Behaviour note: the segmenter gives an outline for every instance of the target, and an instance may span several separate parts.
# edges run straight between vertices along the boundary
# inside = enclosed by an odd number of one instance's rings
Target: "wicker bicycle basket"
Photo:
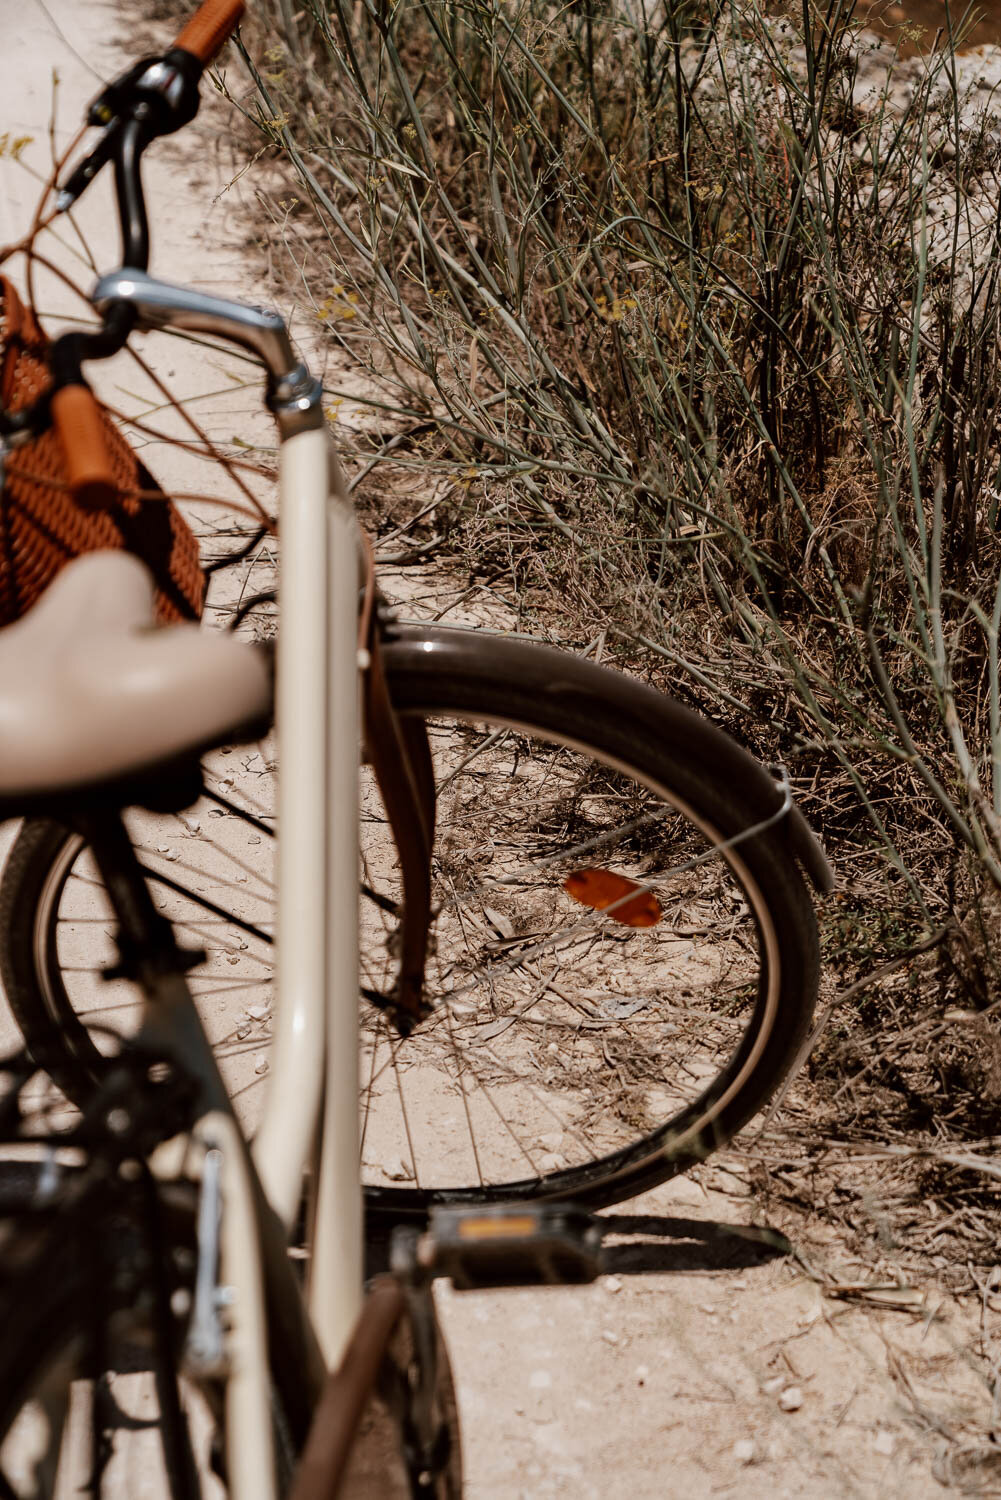
[[[108,454],[119,497],[113,508],[89,512],[77,505],[67,487],[60,439],[52,428],[7,453],[0,495],[0,626],[11,623],[31,607],[66,563],[85,551],[122,547],[141,557],[154,575],[157,618],[164,623],[199,618],[205,589],[196,540],[180,513],[160,489],[106,412],[102,411]],[[47,338],[8,280],[0,275],[0,408],[13,413],[34,403],[49,385]]]

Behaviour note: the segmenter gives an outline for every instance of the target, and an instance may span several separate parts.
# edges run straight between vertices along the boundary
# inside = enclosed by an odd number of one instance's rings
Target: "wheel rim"
[[[573,1195],[628,1174],[656,1152],[700,1155],[722,1130],[721,1117],[752,1074],[775,1028],[780,988],[779,941],[763,895],[736,847],[719,854],[720,835],[655,779],[567,738],[496,715],[452,716],[430,723],[439,792],[435,877],[439,913],[428,971],[432,993],[444,1001],[405,1043],[393,1039],[382,1011],[362,1005],[362,1171],[370,1198],[400,1206],[434,1197]],[[258,798],[238,839],[229,831],[225,871],[211,874],[195,851],[221,847],[203,834],[222,810],[207,803],[175,823],[138,818],[132,829],[153,877],[156,900],[187,941],[210,946],[209,964],[193,974],[193,986],[230,1088],[249,1128],[254,1125],[267,1074],[270,1008],[270,883],[261,866],[267,810]],[[96,963],[78,964],[74,944],[103,917],[85,905],[100,887],[78,840],[67,840],[46,881],[36,913],[34,945],[45,1005],[62,1026],[72,1010],[104,1026],[128,997],[112,990],[85,1004]],[[628,928],[575,901],[562,887],[567,873],[580,865],[640,882],[662,902],[663,918],[648,929]],[[399,894],[376,793],[369,785],[363,795],[363,876],[387,903]],[[363,986],[384,991],[394,971],[391,936],[396,920],[372,901],[363,902]],[[203,888],[193,904],[174,888],[198,877]],[[223,907],[244,924],[221,939]],[[236,798],[216,759],[209,777]]]

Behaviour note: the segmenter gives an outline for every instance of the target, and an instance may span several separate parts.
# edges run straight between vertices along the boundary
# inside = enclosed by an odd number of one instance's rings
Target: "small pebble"
[[[612,1274],[603,1278],[603,1284],[606,1290],[611,1293],[617,1293],[621,1291],[622,1285],[621,1280]]]
[[[610,1329],[602,1330],[602,1339],[607,1343],[614,1346],[619,1344],[619,1340],[618,1335]]]
[[[716,1310],[714,1304],[700,1304],[700,1309],[705,1313],[709,1315],[714,1315]]]
[[[248,837],[248,843],[252,845],[258,845],[262,842],[260,836],[255,834],[250,834]]]
[[[778,1375],[770,1378],[763,1382],[762,1389],[767,1395],[775,1395],[782,1389],[785,1384],[785,1377]]]
[[[247,1013],[251,1019],[259,1021],[264,1019],[270,1014],[270,1007],[266,1005],[255,1005],[247,1008]]]
[[[801,1389],[795,1386],[790,1386],[781,1393],[778,1400],[779,1407],[784,1411],[792,1412],[801,1408],[803,1404],[803,1397]]]
[[[387,1175],[391,1180],[400,1181],[407,1181],[415,1179],[412,1166],[401,1158],[399,1158],[385,1169]]]
[[[892,1456],[896,1447],[896,1439],[893,1433],[885,1429],[879,1431],[875,1439],[874,1446],[876,1452],[887,1457]]]
[[[259,1075],[265,1073],[268,1069],[268,1059],[261,1054],[255,1060],[255,1073]]]
[[[752,1440],[744,1438],[737,1441],[732,1450],[734,1459],[745,1466],[753,1462],[755,1455],[755,1446]]]
[[[649,1369],[646,1365],[642,1364],[636,1367],[635,1373],[637,1380],[640,1385],[644,1384],[649,1375]]]

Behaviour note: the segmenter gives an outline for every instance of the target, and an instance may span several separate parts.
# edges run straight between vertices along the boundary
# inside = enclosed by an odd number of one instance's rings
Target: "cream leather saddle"
[[[272,698],[271,673],[264,653],[230,635],[187,625],[153,628],[153,580],[143,563],[123,551],[87,553],[66,567],[38,602],[20,621],[0,631],[0,796],[37,795],[110,780],[207,745],[268,714]]]

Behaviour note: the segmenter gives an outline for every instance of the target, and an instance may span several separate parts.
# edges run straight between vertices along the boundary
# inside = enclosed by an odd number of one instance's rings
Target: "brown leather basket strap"
[[[366,1404],[375,1392],[379,1373],[391,1339],[405,1308],[405,1293],[392,1277],[379,1277],[371,1288],[338,1369],[329,1375],[314,1414],[310,1430],[287,1500],[336,1500],[350,1460],[352,1448]]]
[[[367,758],[375,775],[400,860],[404,904],[400,920],[400,965],[395,992],[386,998],[399,1031],[405,1033],[430,1012],[423,999],[425,965],[431,916],[431,859],[435,818],[435,786],[430,748],[423,720],[400,718],[391,702],[380,649],[380,627],[371,550],[366,539],[367,575],[360,627],[369,658],[363,689],[363,707]]]

